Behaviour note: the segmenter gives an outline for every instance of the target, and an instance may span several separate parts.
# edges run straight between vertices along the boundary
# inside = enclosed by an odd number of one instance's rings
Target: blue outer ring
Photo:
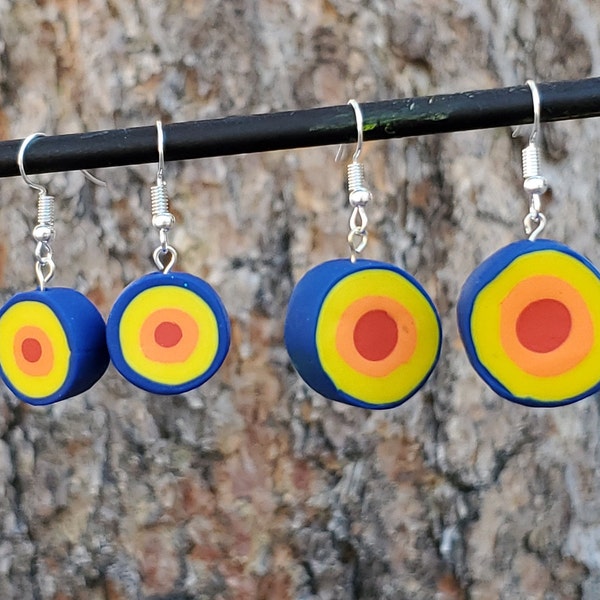
[[[457,304],[457,315],[459,332],[468,357],[473,367],[490,388],[504,398],[513,402],[532,407],[549,407],[566,405],[578,401],[595,393],[600,390],[600,366],[598,383],[589,389],[575,396],[552,402],[536,399],[534,389],[529,397],[517,396],[511,393],[484,365],[480,360],[475,347],[471,327],[471,319],[475,301],[479,293],[516,259],[528,253],[551,250],[565,254],[579,261],[586,267],[600,280],[600,273],[589,260],[565,245],[551,240],[539,239],[534,241],[522,240],[513,243],[499,250],[484,261],[472,272],[463,285]]]
[[[118,297],[108,317],[106,328],[106,337],[111,359],[117,370],[129,381],[138,387],[152,393],[164,395],[178,394],[197,388],[214,375],[224,360],[228,352],[231,338],[229,317],[220,298],[213,288],[205,281],[191,274],[178,272],[165,274],[161,272],[153,272],[142,277],[128,285]],[[148,289],[164,285],[181,287],[194,293],[204,300],[214,313],[217,322],[218,336],[217,351],[213,360],[208,368],[196,378],[176,385],[170,385],[156,382],[140,374],[129,366],[123,355],[119,337],[120,324],[123,313],[132,300],[142,292]]]
[[[16,388],[8,378],[0,363],[0,377],[16,397],[29,404],[39,406],[51,404],[80,394],[92,387],[106,371],[109,363],[109,357],[105,337],[105,325],[102,316],[92,302],[75,289],[55,287],[44,291],[36,290],[17,294],[0,309],[0,319],[11,306],[20,302],[31,301],[43,304],[50,308],[63,327],[71,354],[66,378],[62,386],[53,394],[40,398],[33,398],[25,395]]]
[[[311,388],[328,399],[368,409],[387,409],[400,405],[416,393],[429,377],[439,357],[442,337],[439,316],[433,302],[421,285],[409,274],[396,266],[383,262],[361,259],[353,263],[348,259],[336,259],[321,264],[308,271],[297,284],[291,296],[285,321],[284,338],[288,353],[293,364],[301,377]],[[435,314],[440,334],[436,355],[431,367],[418,384],[406,395],[386,404],[376,404],[363,401],[337,388],[331,379],[322,368],[316,344],[316,332],[318,319],[324,301],[334,286],[348,276],[364,270],[387,270],[396,273],[411,283],[426,299]],[[365,289],[365,294],[373,293],[377,290]]]

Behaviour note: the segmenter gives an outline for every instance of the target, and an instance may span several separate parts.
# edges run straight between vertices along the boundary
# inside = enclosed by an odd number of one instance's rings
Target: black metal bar
[[[353,110],[349,105],[313,109],[169,124],[164,126],[165,160],[179,160],[346,143],[356,141],[356,128]],[[527,85],[506,88],[374,102],[361,104],[364,122],[364,140],[395,138],[516,125],[533,122],[533,113],[531,91]],[[151,126],[42,137],[32,142],[26,153],[25,164],[28,173],[42,173],[129,165],[158,161],[156,127]],[[546,122],[600,116],[600,78],[538,84],[541,101],[541,120]],[[17,155],[22,139],[0,142],[0,177],[18,176]]]

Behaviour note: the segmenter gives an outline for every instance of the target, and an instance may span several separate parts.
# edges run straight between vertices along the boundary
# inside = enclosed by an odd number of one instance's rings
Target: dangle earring
[[[332,260],[319,265],[308,271],[297,284],[290,298],[285,324],[285,343],[293,365],[306,383],[326,398],[364,408],[379,409],[395,407],[408,399],[424,384],[438,360],[442,336],[439,317],[432,301],[418,282],[410,275],[392,264],[357,258],[367,244],[367,222],[366,207],[372,196],[365,184],[363,165],[358,162],[363,140],[363,120],[359,105],[355,100],[349,100],[357,123],[357,144],[352,161],[348,166],[349,202],[352,208],[349,237],[350,258]]]
[[[168,233],[174,223],[174,217],[170,212],[164,172],[164,139],[161,121],[156,121],[159,159],[156,185],[151,187],[152,223],[159,234],[160,244],[152,255],[158,271],[146,275],[130,284],[118,297],[110,313],[107,323],[107,341],[112,362],[120,373],[133,384],[149,392],[166,395],[182,393],[198,387],[215,373],[227,355],[230,343],[230,325],[227,313],[220,298],[208,283],[190,274],[171,271],[177,259],[177,251],[168,243]]]
[[[0,310],[0,376],[13,393],[23,401],[33,405],[46,405],[80,394],[94,385],[106,370],[109,360],[106,344],[104,320],[94,305],[81,293],[73,289],[47,286],[54,274],[55,268],[51,243],[55,236],[54,221],[54,197],[48,195],[44,187],[32,181],[25,172],[24,159],[26,149],[31,142],[45,133],[33,133],[22,142],[18,155],[18,164],[21,175],[27,185],[38,192],[38,222],[32,232],[36,242],[35,257],[35,270],[39,288],[34,291],[19,293],[7,302]]]
[[[600,273],[590,261],[565,245],[545,239],[537,239],[546,224],[546,218],[541,212],[541,197],[547,188],[546,180],[541,176],[539,147],[541,101],[537,87],[533,81],[527,81],[533,97],[534,125],[528,145],[523,151],[524,188],[530,198],[530,209],[523,222],[528,239],[515,242],[499,250],[478,266],[465,282],[457,304],[458,327],[469,359],[477,373],[499,395],[511,401],[530,406],[561,406],[580,400],[600,390],[600,311]]]

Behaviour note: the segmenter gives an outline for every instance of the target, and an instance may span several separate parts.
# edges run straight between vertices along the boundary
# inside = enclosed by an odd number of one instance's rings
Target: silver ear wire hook
[[[30,143],[36,138],[45,136],[44,133],[37,132],[26,137],[21,144],[18,154],[17,161],[21,176],[27,185],[38,192],[37,215],[37,224],[34,228],[32,234],[36,242],[35,257],[35,270],[41,292],[45,290],[47,284],[53,276],[55,271],[55,264],[53,260],[53,255],[50,243],[54,238],[55,234],[54,223],[54,197],[48,195],[45,187],[35,182],[27,175],[24,165],[25,152]]]
[[[164,151],[164,136],[162,127],[162,123],[159,119],[156,123],[157,133],[158,166],[156,184],[151,188],[152,224],[159,233],[160,244],[155,250],[153,254],[153,259],[157,268],[165,274],[169,272],[176,262],[177,256],[177,252],[168,242],[168,233],[175,221],[174,217],[169,211],[169,200],[164,177],[165,164]],[[168,262],[164,262],[165,257],[169,257]]]
[[[54,197],[47,194],[47,190],[43,185],[33,181],[26,173],[24,164],[26,151],[31,142],[39,137],[43,137],[47,134],[36,132],[26,137],[21,144],[17,156],[17,163],[21,176],[27,185],[38,192],[37,215],[37,224],[34,228],[32,234],[37,243],[35,253],[35,270],[41,292],[46,289],[46,285],[52,278],[55,272],[55,264],[53,260],[53,253],[49,243],[55,238],[54,220],[55,210]],[[106,187],[106,183],[93,176],[87,170],[82,170],[83,175],[97,185]]]
[[[539,92],[536,83],[532,80],[527,80],[526,84],[527,84],[530,89],[532,96],[534,119],[532,131],[531,130],[529,141],[530,144],[534,144],[536,142],[536,138],[540,130],[541,114],[541,100]]]
[[[351,106],[354,111],[357,129],[357,140],[355,150],[352,159],[355,163],[357,161],[362,150],[363,140],[363,119],[361,110],[359,105],[355,99],[350,99],[347,104]],[[336,153],[335,162],[339,162],[345,157],[345,148],[343,144],[340,144]]]
[[[534,117],[533,126],[530,135],[529,142],[534,143],[537,135],[541,128],[540,124],[541,122],[541,104],[540,95],[536,83],[532,80],[527,80],[526,84],[530,89],[532,97]],[[516,139],[520,135],[522,127],[521,125],[516,125],[513,130],[511,137]]]
[[[106,182],[98,178],[85,169],[82,169],[81,172],[87,180],[96,185],[100,187],[108,188],[108,186]]]
[[[347,167],[347,173],[349,197],[349,202],[353,209],[349,223],[349,233],[347,239],[351,254],[351,261],[355,263],[357,254],[361,253],[366,247],[368,238],[366,229],[368,220],[365,208],[372,198],[372,194],[366,186],[364,174],[364,165],[357,161],[362,151],[363,139],[363,119],[359,104],[356,100],[352,99],[347,103],[352,106],[356,117],[357,137],[356,147],[351,162]]]
[[[357,132],[357,138],[356,147],[352,159],[353,162],[357,162],[360,155],[362,151],[363,139],[363,120],[362,113],[360,107],[358,103],[355,99],[351,99],[347,102],[353,109],[355,115]]]
[[[46,134],[40,132],[36,132],[26,137],[21,144],[18,152],[17,161],[18,166],[21,176],[27,185],[33,189],[37,190],[39,194],[44,196],[47,195],[47,191],[45,187],[35,182],[26,174],[24,166],[24,158],[26,149],[33,140],[39,137],[44,137]]]
[[[36,190],[41,194],[46,195],[46,188],[42,185],[33,181],[26,173],[24,167],[24,156],[27,146],[35,139],[39,137],[45,137],[46,133],[36,132],[24,139],[20,147],[18,154],[17,161],[20,173],[25,182],[32,188]],[[81,169],[81,172],[86,179],[98,186],[103,187],[107,187],[107,183],[95,176],[86,169]]]
[[[534,241],[544,229],[547,221],[545,216],[541,211],[541,197],[548,188],[547,180],[541,175],[540,158],[540,151],[538,143],[541,132],[541,99],[537,86],[533,80],[527,80],[527,84],[531,90],[534,116],[533,128],[531,132],[528,145],[522,151],[522,165],[524,182],[523,186],[530,198],[530,209],[524,220],[524,227],[530,241]]]
[[[164,135],[162,126],[162,122],[159,120],[156,122],[157,134],[158,165],[157,178],[157,184],[162,183],[164,175],[165,166],[164,153]]]

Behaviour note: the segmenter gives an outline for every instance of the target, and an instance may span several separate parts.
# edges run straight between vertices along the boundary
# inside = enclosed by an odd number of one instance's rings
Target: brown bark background
[[[395,411],[370,412],[330,402],[309,391],[291,368],[282,341],[284,313],[293,284],[311,265],[346,254],[347,208],[342,164],[334,163],[335,147],[168,163],[166,176],[178,221],[171,240],[181,255],[180,267],[205,278],[219,291],[232,319],[233,343],[227,360],[215,377],[199,389],[176,397],[153,396],[131,386],[112,368],[90,392],[48,408],[34,409],[18,402],[2,387],[0,407],[0,599],[87,600],[281,599],[594,600],[600,597],[600,479],[596,467],[600,452],[598,401],[594,397],[562,409],[530,409],[503,401],[486,388],[470,368],[456,331],[455,304],[463,280],[484,257],[519,237],[527,203],[521,187],[520,150],[524,142],[505,128],[366,144],[362,158],[375,199],[370,209],[370,240],[366,256],[402,265],[425,285],[440,310],[445,338],[440,362],[424,390]],[[150,0],[0,0],[0,139],[21,138],[36,130],[56,134],[254,113],[413,96],[591,76],[600,74],[600,7],[592,0],[506,2],[498,0],[303,0],[189,0],[154,2]],[[95,188],[79,172],[42,177],[57,198],[56,285],[76,287],[94,301],[105,316],[124,285],[154,268],[149,257],[158,240],[150,226],[149,191],[157,170],[155,164],[98,171],[109,189]],[[547,204],[548,236],[567,243],[599,265],[600,122],[589,120],[544,125],[544,171],[553,188]],[[34,286],[31,231],[35,215],[35,194],[18,178],[0,181],[0,283],[2,300]]]

